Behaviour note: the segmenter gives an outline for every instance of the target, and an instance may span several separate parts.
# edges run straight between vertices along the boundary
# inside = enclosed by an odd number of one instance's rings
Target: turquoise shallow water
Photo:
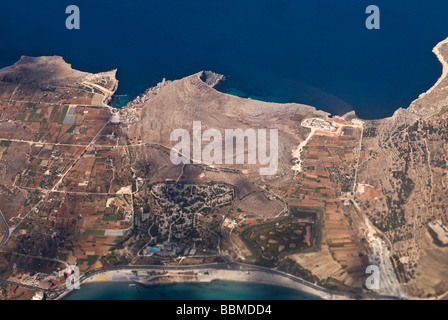
[[[151,287],[145,287],[125,282],[101,282],[82,285],[80,289],[74,291],[65,297],[64,300],[314,300],[319,298],[296,290],[287,288],[262,284],[221,281],[214,281],[210,283],[181,283]]]

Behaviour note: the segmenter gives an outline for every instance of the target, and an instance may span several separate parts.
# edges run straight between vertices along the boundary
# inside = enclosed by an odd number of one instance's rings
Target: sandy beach
[[[303,280],[289,275],[286,276],[261,270],[244,269],[238,270],[232,270],[204,268],[198,268],[194,270],[155,270],[150,268],[147,270],[143,269],[137,270],[115,270],[102,272],[83,280],[80,284],[100,282],[114,282],[118,281],[125,282],[135,282],[145,286],[154,286],[172,284],[181,282],[186,283],[206,283],[218,280],[226,281],[256,283],[279,286],[297,290],[315,296],[319,299],[328,300],[344,300],[355,299],[354,294],[340,294],[318,287]],[[61,299],[70,292],[66,291],[55,299]],[[376,299],[374,294],[366,298]]]

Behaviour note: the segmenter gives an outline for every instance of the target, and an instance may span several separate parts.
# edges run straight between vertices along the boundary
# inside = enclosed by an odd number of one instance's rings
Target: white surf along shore
[[[305,294],[313,296],[320,299],[329,300],[341,300],[350,299],[348,295],[327,292],[325,289],[313,286],[305,281],[300,279],[301,283],[297,281],[293,281],[283,276],[266,272],[259,270],[218,270],[207,268],[188,271],[177,271],[171,270],[167,272],[160,272],[149,277],[149,270],[146,272],[142,270],[138,270],[138,276],[130,270],[125,270],[107,271],[88,278],[83,281],[83,284],[89,283],[112,282],[133,282],[140,283],[146,286],[154,286],[181,283],[207,283],[218,280],[225,281],[236,282],[256,283],[284,287],[297,290]],[[61,299],[71,292],[67,291],[56,299]]]

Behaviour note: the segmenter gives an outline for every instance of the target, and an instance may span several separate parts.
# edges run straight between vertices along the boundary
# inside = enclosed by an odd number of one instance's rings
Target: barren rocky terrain
[[[365,186],[358,189],[357,198],[362,207],[376,227],[384,233],[392,250],[392,257],[398,277],[410,294],[425,297],[431,297],[444,294],[448,289],[447,257],[448,248],[437,245],[437,237],[429,233],[428,222],[438,220],[444,225],[448,225],[447,206],[447,142],[448,126],[446,110],[448,96],[446,91],[447,83],[445,62],[448,56],[448,44],[445,40],[434,49],[444,66],[444,74],[437,84],[426,93],[421,95],[407,110],[397,110],[392,118],[365,122],[364,134],[362,143],[363,148],[358,175],[358,183]],[[380,192],[371,193],[372,189]]]

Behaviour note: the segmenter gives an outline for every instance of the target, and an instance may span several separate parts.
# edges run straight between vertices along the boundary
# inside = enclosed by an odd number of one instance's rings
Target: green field
[[[94,230],[88,229],[84,231],[84,234],[87,235],[94,235],[103,236],[105,234],[105,230]]]
[[[64,120],[68,110],[69,106],[67,105],[66,104],[63,108],[63,109],[58,122],[60,124],[62,124]]]
[[[252,226],[243,231],[240,236],[243,241],[254,257],[261,258],[265,260],[269,260],[276,259],[279,255],[289,254],[302,251],[309,248],[307,244],[303,242],[306,231],[306,226],[311,224],[298,221],[294,218],[289,217],[277,221],[265,224]]]
[[[10,145],[10,141],[6,140],[1,140],[0,143],[0,147],[8,147]]]

